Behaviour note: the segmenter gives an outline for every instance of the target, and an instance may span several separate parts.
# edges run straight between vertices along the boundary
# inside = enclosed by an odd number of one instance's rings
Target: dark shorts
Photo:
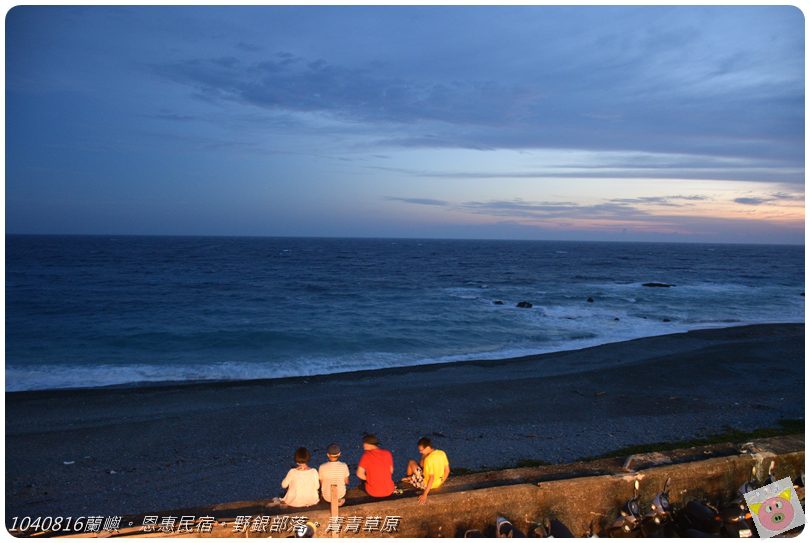
[[[365,494],[365,496],[373,498],[378,500],[382,500],[391,498],[401,494],[403,492],[396,486],[394,490],[391,495],[381,497],[377,496],[373,496],[369,494],[366,490],[366,485],[365,481],[361,481],[357,488]]]

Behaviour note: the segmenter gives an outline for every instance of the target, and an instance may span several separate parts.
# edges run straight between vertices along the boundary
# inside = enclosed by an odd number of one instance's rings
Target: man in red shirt
[[[363,446],[364,452],[359,462],[356,474],[364,483],[363,489],[369,496],[381,498],[390,496],[395,491],[395,485],[392,478],[393,470],[393,457],[390,451],[380,448],[376,436],[370,434],[363,437]]]

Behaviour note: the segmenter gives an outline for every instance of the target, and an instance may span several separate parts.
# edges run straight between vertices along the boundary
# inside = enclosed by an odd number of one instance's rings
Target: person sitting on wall
[[[318,471],[321,485],[323,499],[327,502],[331,502],[331,486],[335,485],[337,489],[338,506],[342,506],[345,502],[346,486],[349,482],[349,470],[346,463],[339,461],[341,454],[341,450],[338,444],[332,443],[327,448],[327,454],[328,462],[321,464]]]
[[[289,470],[286,476],[281,483],[282,488],[288,489],[285,495],[281,502],[291,507],[305,507],[317,504],[319,501],[318,491],[319,487],[319,482],[318,471],[308,466],[307,464],[311,458],[310,452],[305,447],[300,447],[295,451],[294,458],[297,466]]]
[[[426,504],[429,492],[442,486],[449,476],[450,472],[449,462],[444,451],[432,447],[431,439],[422,436],[417,443],[417,448],[421,455],[420,461],[408,460],[407,476],[403,481],[409,482],[418,489],[423,491],[418,498],[419,504]]]
[[[363,437],[363,446],[364,452],[358,464],[356,475],[362,481],[361,487],[369,496],[381,498],[390,496],[396,488],[392,478],[393,470],[393,457],[390,451],[380,448],[380,444],[375,435],[370,434]]]

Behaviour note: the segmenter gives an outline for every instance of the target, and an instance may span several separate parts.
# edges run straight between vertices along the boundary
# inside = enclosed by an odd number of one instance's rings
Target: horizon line
[[[50,233],[15,233],[5,232],[6,237],[13,236],[46,237],[133,237],[182,238],[254,238],[277,239],[310,239],[387,240],[442,241],[489,241],[520,242],[599,243],[635,243],[658,244],[721,245],[755,245],[805,247],[805,243],[776,242],[768,243],[759,242],[709,241],[674,241],[654,240],[646,241],[632,240],[556,239],[485,238],[419,237],[395,236],[363,236],[295,235],[243,234],[122,234],[107,233],[89,234],[65,233],[58,234]]]

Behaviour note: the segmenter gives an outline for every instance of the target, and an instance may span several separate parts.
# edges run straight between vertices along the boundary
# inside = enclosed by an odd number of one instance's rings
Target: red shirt
[[[386,497],[391,495],[395,489],[395,485],[392,479],[393,456],[390,451],[379,448],[365,451],[360,460],[358,465],[364,469],[366,475],[365,490],[371,497]]]

